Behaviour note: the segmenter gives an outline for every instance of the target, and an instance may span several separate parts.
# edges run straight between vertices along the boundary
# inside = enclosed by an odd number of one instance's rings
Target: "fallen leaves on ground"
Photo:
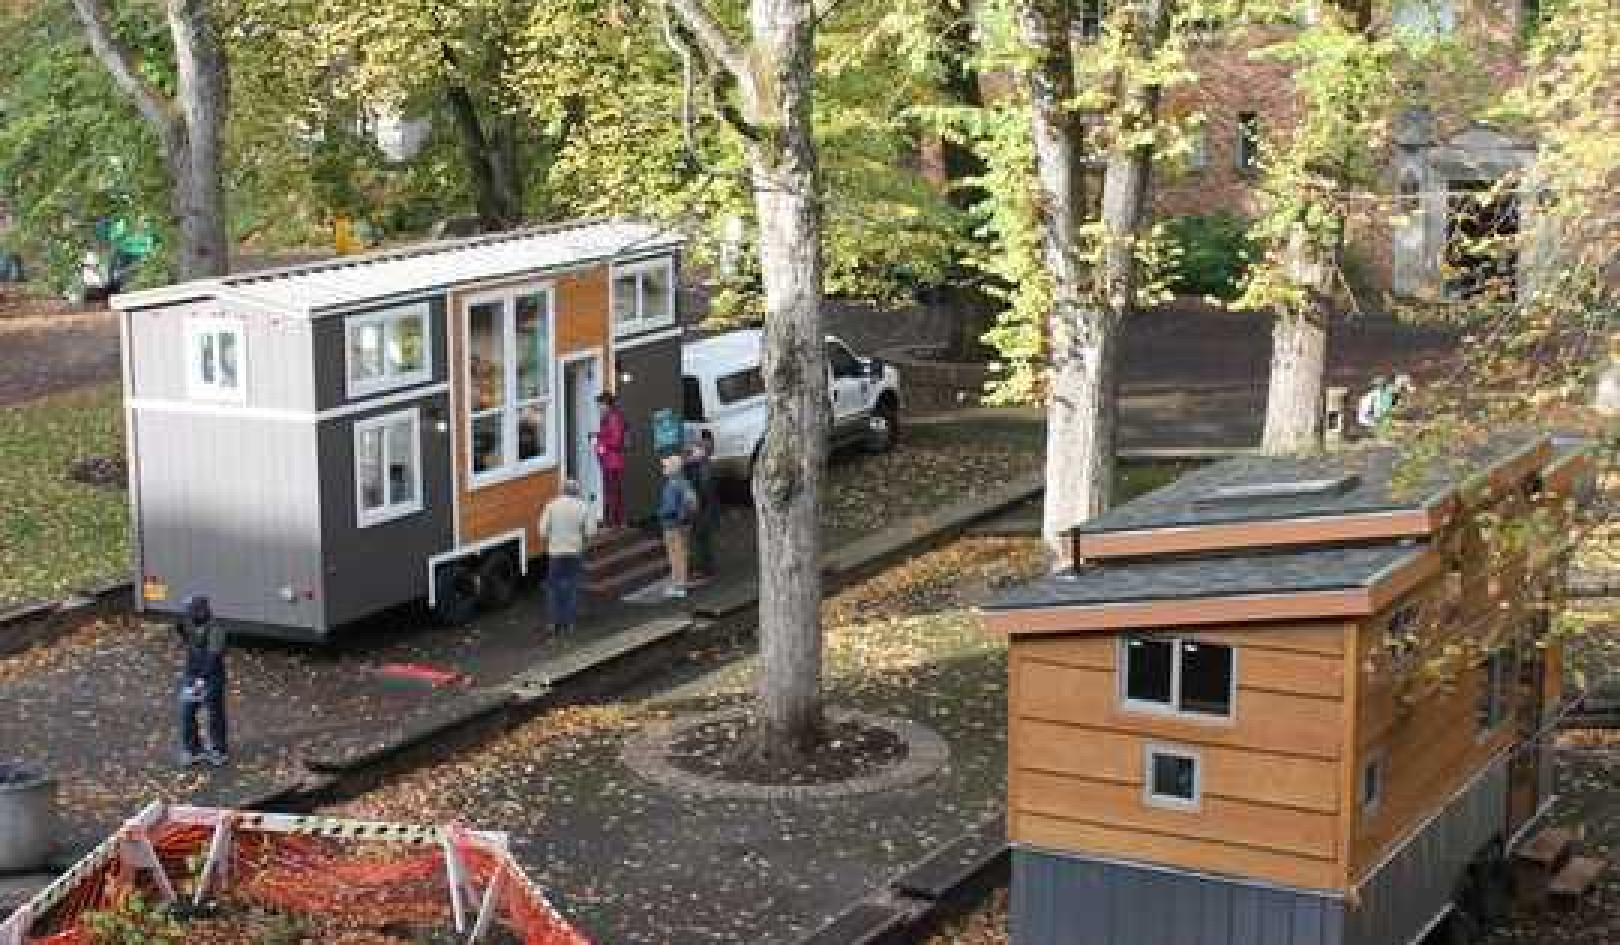
[[[9,682],[48,671],[61,665],[76,654],[110,642],[128,642],[134,635],[149,635],[154,633],[132,617],[97,615],[95,616],[46,618],[73,621],[75,625],[52,641],[0,658],[0,683]]]
[[[1008,941],[1008,896],[1006,888],[994,890],[989,901],[976,910],[925,940],[921,945],[1005,945]]]

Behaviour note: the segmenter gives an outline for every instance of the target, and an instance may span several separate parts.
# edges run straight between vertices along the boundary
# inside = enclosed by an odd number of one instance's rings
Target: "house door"
[[[597,430],[599,409],[595,401],[602,390],[600,357],[592,353],[566,357],[563,363],[563,390],[565,410],[563,463],[566,476],[580,482],[584,498],[592,504],[600,515],[602,507],[602,488],[600,467],[595,457],[593,438]]]

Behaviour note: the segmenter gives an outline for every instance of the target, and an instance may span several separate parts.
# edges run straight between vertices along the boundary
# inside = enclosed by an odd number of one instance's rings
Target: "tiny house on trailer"
[[[654,413],[680,406],[680,337],[675,300],[681,236],[648,223],[596,220],[434,243],[284,269],[185,283],[116,297],[122,336],[135,565],[144,609],[173,614],[186,594],[207,593],[226,624],[246,632],[318,641],[343,624],[421,597],[452,623],[508,600],[530,557],[543,552],[534,535],[538,514],[566,476],[581,480],[587,495],[600,499],[600,475],[593,448],[598,393],[614,390],[628,422],[625,502],[632,519],[653,509],[658,479],[652,429]]]
[[[986,623],[1010,637],[1008,830],[1013,846],[1013,941],[1020,945],[1400,945],[1418,941],[1455,907],[1475,911],[1553,797],[1551,761],[1540,736],[1561,709],[1559,650],[1537,645],[1558,580],[1556,560],[1533,572],[1530,558],[1517,552],[1488,566],[1482,516],[1516,516],[1572,492],[1584,471],[1583,455],[1524,440],[1484,447],[1466,478],[1436,466],[1411,472],[1391,447],[1308,458],[1240,458],[1207,467],[1082,525],[1072,535],[1082,570],[1028,584],[986,608]],[[1447,674],[1435,661],[1453,645],[1465,654]]]

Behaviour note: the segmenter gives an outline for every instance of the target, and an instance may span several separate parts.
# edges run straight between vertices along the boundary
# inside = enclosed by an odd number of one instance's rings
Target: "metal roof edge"
[[[109,306],[116,310],[126,312],[183,302],[217,298],[222,285],[217,277],[204,280],[194,280],[117,294],[108,298]]]

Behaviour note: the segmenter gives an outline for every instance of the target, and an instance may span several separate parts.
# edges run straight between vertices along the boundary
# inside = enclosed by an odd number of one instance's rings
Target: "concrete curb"
[[[0,610],[0,657],[13,655],[60,638],[68,628],[68,621],[54,618],[69,616],[97,607],[128,607],[132,602],[133,582],[126,580],[106,580],[85,585],[66,597],[55,600],[27,602],[8,606]]]

